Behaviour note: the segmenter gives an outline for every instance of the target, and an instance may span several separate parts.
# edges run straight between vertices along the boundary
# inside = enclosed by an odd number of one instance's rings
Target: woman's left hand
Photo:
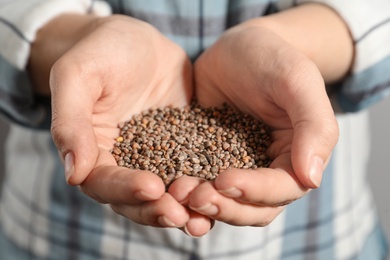
[[[225,102],[244,112],[257,117],[272,128],[272,143],[267,152],[273,161],[269,168],[259,168],[255,170],[229,169],[223,172],[212,182],[190,177],[180,178],[171,185],[169,192],[174,198],[198,213],[229,224],[241,226],[266,226],[274,220],[287,204],[304,196],[310,189],[319,187],[324,169],[338,138],[338,127],[333,110],[326,92],[323,79],[316,65],[304,55],[276,34],[265,28],[253,26],[240,25],[228,31],[210,48],[204,52],[195,64],[195,90],[198,101],[204,106],[218,106]],[[187,230],[191,233],[197,229],[187,225]]]

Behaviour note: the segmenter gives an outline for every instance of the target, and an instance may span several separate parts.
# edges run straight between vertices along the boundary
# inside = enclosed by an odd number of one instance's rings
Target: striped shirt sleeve
[[[102,1],[86,0],[31,0],[27,1],[21,0],[0,0],[0,7],[0,111],[14,121],[23,125],[40,128],[46,128],[50,123],[50,101],[38,98],[33,93],[28,75],[25,69],[28,61],[31,43],[33,43],[35,39],[37,31],[50,20],[63,13],[89,13],[101,16],[108,15],[111,11],[107,3]]]
[[[297,0],[295,1],[279,1],[284,3],[289,2],[292,4],[301,4],[311,2],[315,2],[327,5],[336,11],[344,20],[348,26],[355,45],[355,55],[350,74],[346,76],[344,80],[338,84],[337,101],[341,109],[346,112],[352,112],[360,110],[380,100],[390,93],[390,0],[356,0],[352,1],[344,0]]]
[[[29,54],[30,43],[34,42],[36,33],[42,26],[55,17],[62,13],[70,12],[77,13],[92,13],[98,15],[106,15],[110,13],[110,10],[106,4],[100,1],[86,0],[31,0],[27,1],[19,0],[3,1],[4,3],[0,4],[0,39],[7,39],[0,42],[1,46],[0,53],[11,65],[19,69],[23,69],[26,65]]]

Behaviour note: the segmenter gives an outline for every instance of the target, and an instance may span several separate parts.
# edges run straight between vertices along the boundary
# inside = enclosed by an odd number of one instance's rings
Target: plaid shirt
[[[99,204],[65,183],[63,169],[48,129],[50,122],[50,104],[48,100],[34,95],[25,69],[28,58],[30,45],[34,40],[36,31],[49,20],[64,12],[94,13],[98,15],[107,15],[111,12],[125,14],[147,21],[185,49],[189,56],[195,59],[202,51],[213,43],[226,28],[251,18],[286,9],[305,2],[319,2],[334,8],[344,19],[349,27],[355,43],[355,57],[352,71],[340,85],[333,101],[336,107],[347,112],[360,110],[388,94],[390,83],[390,73],[382,73],[390,68],[390,0],[320,1],[216,0],[210,1],[194,0],[190,1],[116,0],[102,1],[80,0],[0,0],[0,111],[10,119],[10,131],[5,147],[6,176],[3,186],[0,205],[0,259],[224,259],[383,259],[387,252],[387,245],[379,225],[374,204],[365,174],[369,153],[369,132],[366,111],[337,114],[341,135],[324,175],[321,187],[293,203],[267,227],[262,228],[229,226],[218,222],[210,233],[199,239],[188,237],[178,230],[141,226],[115,214],[108,206]]]

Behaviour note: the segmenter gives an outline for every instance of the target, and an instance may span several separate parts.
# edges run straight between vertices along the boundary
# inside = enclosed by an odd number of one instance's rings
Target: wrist
[[[258,26],[262,27],[276,34],[294,47],[314,62],[320,71],[325,81],[329,83],[337,81],[343,78],[349,71],[353,62],[354,50],[354,44],[348,28],[340,16],[333,10],[325,5],[312,3],[313,4],[306,4],[278,13],[248,21],[241,25],[245,27]]]

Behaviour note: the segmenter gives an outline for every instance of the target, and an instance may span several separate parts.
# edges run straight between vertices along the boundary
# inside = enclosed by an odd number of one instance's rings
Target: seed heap
[[[220,172],[229,168],[254,169],[261,167],[268,167],[271,161],[264,153],[271,142],[267,126],[250,116],[237,111],[226,105],[222,107],[203,108],[194,103],[189,106],[181,108],[168,107],[164,108],[150,109],[132,117],[129,121],[119,124],[120,134],[111,152],[118,165],[133,169],[148,170],[158,175],[167,186],[180,176],[187,175],[212,180],[216,178]]]

